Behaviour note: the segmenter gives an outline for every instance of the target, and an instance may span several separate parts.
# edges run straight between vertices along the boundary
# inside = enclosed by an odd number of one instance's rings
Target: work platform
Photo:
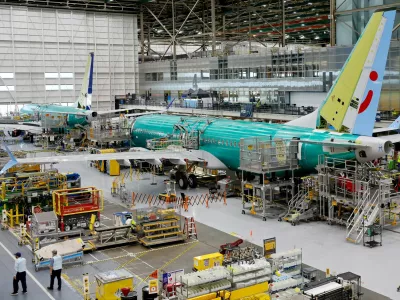
[[[298,168],[297,149],[297,144],[294,140],[275,139],[267,138],[248,138],[240,140],[240,170],[242,170],[242,200],[243,204],[242,215],[248,211],[253,215],[261,216],[264,222],[270,216],[276,217],[282,213],[282,205],[278,202],[288,202],[294,193],[294,170]],[[248,173],[257,174],[259,181],[254,181]]]
[[[118,118],[100,117],[96,120],[92,122],[92,126],[86,131],[86,136],[92,145],[96,145],[96,147],[103,148],[108,148],[112,146],[116,147],[129,146],[131,145],[131,132],[132,122],[128,119],[122,116]]]

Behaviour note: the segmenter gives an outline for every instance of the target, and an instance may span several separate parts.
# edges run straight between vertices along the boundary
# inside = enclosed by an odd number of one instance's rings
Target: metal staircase
[[[308,209],[309,205],[308,205],[310,200],[308,199],[307,198],[307,194],[305,190],[301,189],[300,189],[296,195],[289,200],[288,204],[288,208],[287,212],[281,215],[278,220],[280,221],[284,220],[287,221],[289,220],[286,220],[288,216],[295,212],[300,214],[304,213],[304,211]]]
[[[377,189],[372,195],[370,189],[367,189],[364,193],[357,206],[355,207],[346,224],[346,240],[356,244],[360,242],[366,229],[366,226],[372,225],[376,220],[379,216],[380,209],[381,197],[380,193],[381,189]]]

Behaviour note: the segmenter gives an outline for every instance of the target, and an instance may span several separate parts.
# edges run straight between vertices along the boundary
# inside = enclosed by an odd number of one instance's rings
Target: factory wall
[[[147,91],[151,91],[153,100],[163,102],[165,92],[170,93],[171,98],[179,97],[182,92],[194,87],[194,78],[199,89],[218,91],[224,97],[224,101],[235,102],[248,102],[251,93],[265,103],[282,106],[288,101],[287,93],[296,92],[326,94],[334,81],[352,49],[352,46],[344,47],[334,47],[303,49],[293,50],[270,48],[262,52],[248,55],[236,55],[221,57],[211,57],[176,60],[176,67],[172,61],[157,61],[140,64],[139,71],[140,93],[143,94]],[[400,41],[392,41],[385,74],[380,106],[381,110],[395,109],[400,110]],[[301,105],[318,105],[317,101],[311,97],[308,104],[305,96]]]
[[[0,105],[8,103],[13,108],[15,102],[22,103],[59,103],[66,105],[75,102],[80,90],[88,53],[95,52],[93,92],[92,107],[96,109],[108,109],[113,106],[114,95],[130,93],[135,93],[138,88],[138,55],[137,16],[129,15],[98,13],[64,10],[39,9],[24,7],[0,6]]]
[[[290,103],[295,105],[299,107],[304,106],[309,106],[318,107],[323,100],[325,99],[326,95],[326,93],[316,92],[290,92],[289,96],[290,98]]]

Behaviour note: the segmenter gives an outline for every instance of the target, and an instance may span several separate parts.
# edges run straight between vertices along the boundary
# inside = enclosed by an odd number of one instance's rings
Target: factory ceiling
[[[66,1],[60,0],[53,1],[49,0],[3,0],[0,4],[65,9],[71,9],[106,12],[131,13],[139,15],[142,10],[145,25],[144,30],[146,37],[150,33],[150,39],[161,41],[171,39],[169,33],[173,33],[173,18],[175,21],[175,31],[177,35],[176,39],[182,44],[195,44],[208,43],[212,34],[212,23],[211,0],[86,0],[70,0]],[[241,41],[249,38],[255,41],[263,42],[276,42],[282,40],[282,0],[215,0],[215,35],[217,41]],[[330,9],[330,0],[284,0],[285,16],[285,33],[286,43],[294,42],[299,43],[325,44],[329,43],[330,31],[329,13]],[[160,22],[156,21],[155,15]]]
[[[0,4],[63,9],[70,9],[103,12],[135,14],[138,16],[138,29],[139,39],[145,47],[147,53],[151,52],[148,44],[162,44],[179,47],[190,44],[199,46],[200,50],[209,50],[212,45],[214,50],[217,43],[224,42],[232,44],[249,41],[263,45],[267,43],[275,45],[298,44],[304,44],[321,45],[334,44],[334,22],[331,22],[331,14],[339,14],[334,10],[335,0],[329,0],[69,0],[65,1],[61,0],[1,0]],[[351,0],[343,0],[342,4],[348,1],[355,2]]]

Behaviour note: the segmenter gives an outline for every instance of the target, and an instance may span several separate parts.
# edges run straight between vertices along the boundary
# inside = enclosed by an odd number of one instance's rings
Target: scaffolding
[[[132,124],[130,120],[123,116],[118,117],[120,118],[100,118],[97,120],[92,122],[92,126],[88,130],[87,134],[87,138],[90,142],[98,147],[103,148],[103,147],[108,148],[112,145],[121,147],[126,146],[131,146],[131,130]]]
[[[391,190],[392,180],[385,172],[375,167],[370,163],[361,164],[355,161],[346,160],[329,157],[320,156],[318,167],[319,211],[320,217],[328,221],[328,225],[334,223],[346,226],[346,240],[356,244],[360,243],[367,229],[374,225],[385,226],[385,207],[391,207],[392,197]]]
[[[319,205],[319,213],[320,217],[328,221],[328,224],[338,224],[345,225],[353,210],[361,200],[369,196],[370,188],[370,183],[368,180],[368,173],[364,165],[362,165],[355,161],[341,159],[323,156],[319,156],[318,173]]]
[[[318,202],[317,204],[319,190],[318,189],[318,176],[307,176],[301,178],[301,183],[297,186],[298,192],[292,197],[288,203],[288,207],[286,212],[278,218],[278,221],[285,221],[289,222],[294,226],[301,221],[307,221],[318,218]]]
[[[294,170],[298,168],[297,154],[298,150],[297,144],[293,140],[254,138],[247,138],[240,141],[240,168],[242,172],[242,200],[243,204],[242,213],[244,215],[248,209],[252,215],[256,215],[262,217],[263,221],[266,221],[269,212],[273,206],[277,207],[277,201],[284,199],[287,201],[294,193],[294,185],[293,180],[294,174]],[[250,180],[246,173],[258,174],[259,178],[259,182],[255,183]]]

